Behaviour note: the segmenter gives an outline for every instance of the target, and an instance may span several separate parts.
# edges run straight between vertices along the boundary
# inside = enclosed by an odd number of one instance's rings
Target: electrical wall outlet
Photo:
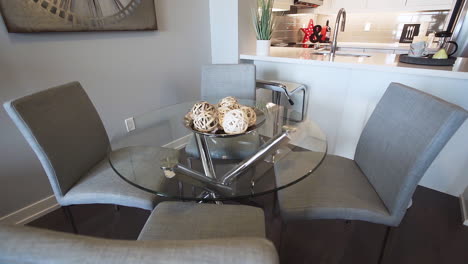
[[[132,117],[125,119],[125,125],[128,133],[129,132],[130,132],[136,129],[135,124],[134,118]]]
[[[371,29],[371,25],[373,25],[369,22],[367,22],[366,24],[365,22],[364,31],[369,32]]]

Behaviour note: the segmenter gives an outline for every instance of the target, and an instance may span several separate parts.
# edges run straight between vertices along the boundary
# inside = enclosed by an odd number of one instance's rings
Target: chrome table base
[[[218,178],[216,175],[206,138],[204,135],[194,133],[195,138],[200,155],[200,159],[203,167],[204,173],[198,172],[179,163],[169,163],[161,168],[166,174],[177,172],[189,176],[199,182],[205,187],[205,191],[198,197],[202,200],[209,198],[215,200],[219,195],[224,196],[230,196],[234,194],[232,183],[241,175],[250,168],[258,161],[276,149],[280,145],[289,141],[288,135],[295,130],[287,130],[270,139],[254,154],[240,163],[224,175]]]
[[[196,133],[194,133],[194,135],[199,153],[200,153],[200,157],[203,167],[206,176],[211,178],[216,179],[216,175],[213,163],[207,142],[206,136]]]

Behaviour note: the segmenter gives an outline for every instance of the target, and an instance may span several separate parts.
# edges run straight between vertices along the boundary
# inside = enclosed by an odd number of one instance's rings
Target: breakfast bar
[[[392,82],[402,83],[466,108],[468,107],[468,63],[466,58],[458,58],[454,66],[424,66],[402,63],[398,62],[398,54],[337,52],[334,60],[330,61],[329,55],[319,53],[311,49],[280,47],[271,47],[270,56],[260,56],[247,52],[239,55],[243,63],[252,63],[256,65],[258,79],[277,80],[306,84],[308,93],[308,101],[307,118],[316,122],[327,133],[328,153],[349,158],[353,158],[360,135],[369,117],[388,86]],[[456,180],[464,177],[464,172],[468,169],[466,159],[468,152],[463,143],[468,136],[468,125],[464,124],[449,142],[426,173],[420,184],[441,191],[454,194],[462,192],[463,186],[455,185]]]

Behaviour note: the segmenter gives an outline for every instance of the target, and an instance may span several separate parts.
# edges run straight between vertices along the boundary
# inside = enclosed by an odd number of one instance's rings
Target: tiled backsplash
[[[344,42],[359,42],[382,43],[391,43],[399,41],[404,24],[421,24],[420,33],[427,34],[434,32],[443,30],[450,11],[429,11],[425,12],[397,13],[371,13],[347,14],[346,28],[345,32],[340,32],[338,40]],[[307,26],[310,19],[314,19],[315,24],[325,25],[328,19],[333,32],[336,18],[335,15],[308,14],[297,16],[277,16],[277,27],[272,38],[272,43],[302,42],[303,34],[299,29]],[[366,30],[366,23],[369,30]]]
[[[311,14],[312,15],[290,16],[276,16],[276,27],[274,32],[272,36],[272,44],[279,43],[286,43],[293,42],[297,43],[302,41],[303,37],[303,34],[300,28],[307,27],[310,19],[317,20],[317,15]]]

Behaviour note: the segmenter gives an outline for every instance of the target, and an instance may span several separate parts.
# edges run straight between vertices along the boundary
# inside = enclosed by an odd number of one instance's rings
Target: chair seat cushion
[[[242,237],[265,237],[265,233],[264,214],[262,209],[249,206],[239,205],[229,205],[201,204],[190,202],[162,202],[156,207],[147,221],[142,231],[139,236],[138,240],[187,240]]]
[[[278,192],[278,195],[282,216],[287,220],[322,219],[338,219],[361,220],[391,225],[394,221],[384,204],[370,183],[355,162],[352,160],[337,156],[327,155],[322,163],[316,171],[303,180],[285,189]],[[278,178],[279,177],[285,178],[285,168],[274,168]]]
[[[103,204],[113,204],[125,206],[141,208],[147,210],[151,210],[155,207],[158,197],[135,187],[126,182],[117,175],[111,167],[108,160],[104,159],[99,163],[85,176],[76,183],[64,196],[60,201],[61,205],[86,204],[102,203]]]
[[[82,264],[86,263],[107,264],[243,264],[279,264],[278,255],[273,244],[265,238],[231,238],[227,239],[164,241],[139,241],[104,239],[21,226],[11,226],[0,223],[0,263],[18,264],[33,263],[38,264],[51,263]]]
[[[242,160],[256,153],[260,145],[260,139],[259,135],[255,134],[249,134],[231,138],[207,138],[208,146],[210,150],[210,154],[213,159],[237,159]],[[194,137],[192,137],[187,145],[185,149],[187,154],[193,157],[199,158],[199,152]]]

